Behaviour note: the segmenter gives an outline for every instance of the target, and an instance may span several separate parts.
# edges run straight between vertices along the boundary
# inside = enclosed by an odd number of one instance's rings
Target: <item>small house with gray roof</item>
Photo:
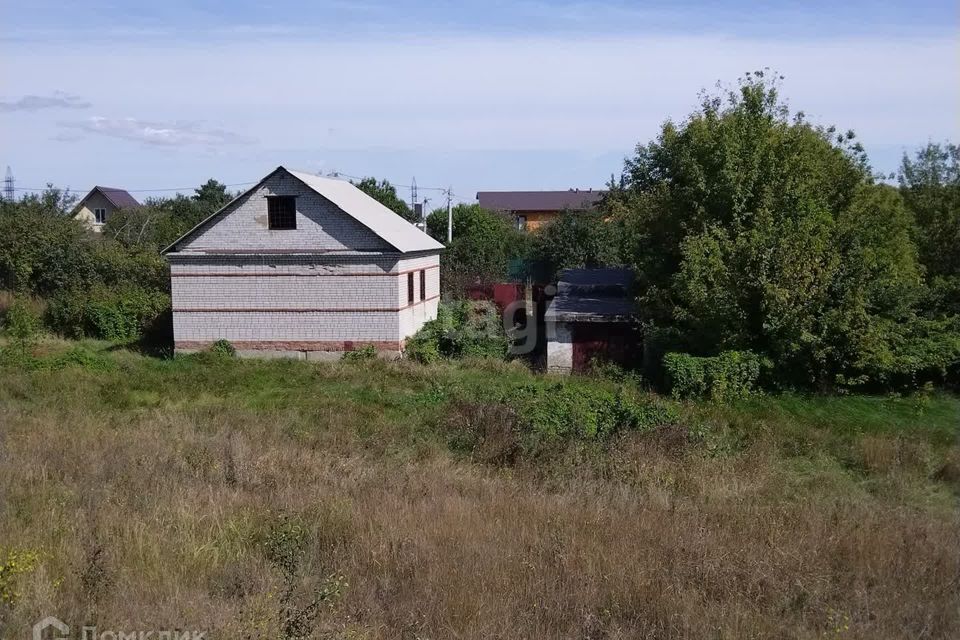
[[[110,187],[96,186],[75,206],[73,217],[83,222],[93,231],[100,232],[108,219],[118,210],[134,208],[141,206],[139,202],[126,190]]]
[[[241,355],[292,357],[302,359],[333,359],[348,351],[372,345],[383,356],[399,356],[406,342],[424,323],[436,317],[440,293],[440,252],[444,246],[348,182],[278,167],[254,186],[175,241],[164,253],[170,264],[175,349],[179,352],[201,351],[221,339],[229,340]]]

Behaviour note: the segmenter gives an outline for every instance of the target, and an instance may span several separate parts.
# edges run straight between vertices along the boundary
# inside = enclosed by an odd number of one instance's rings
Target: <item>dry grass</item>
[[[39,317],[43,316],[46,310],[47,304],[43,298],[21,296],[20,299],[24,301],[28,309],[33,313]],[[0,290],[0,324],[1,326],[8,310],[18,298],[11,292],[7,290]]]
[[[501,409],[462,408],[470,431],[484,442],[475,462],[444,447],[450,420],[431,428],[399,423],[390,391],[446,376],[450,384],[466,384],[463,372],[437,368],[426,372],[375,363],[346,369],[301,366],[311,382],[291,379],[296,369],[283,365],[219,365],[208,388],[187,388],[205,367],[157,366],[123,355],[119,371],[0,371],[0,548],[37,552],[37,566],[17,576],[15,601],[0,606],[0,637],[24,637],[30,625],[45,614],[106,629],[203,629],[216,638],[296,636],[358,638],[960,638],[960,522],[952,480],[936,475],[957,462],[956,451],[912,435],[875,433],[852,438],[848,464],[823,452],[788,458],[774,436],[756,437],[724,455],[711,454],[679,427],[624,435],[600,449],[576,443],[552,461],[513,460],[515,448],[499,425],[510,418]],[[273,402],[277,375],[292,385],[281,402]],[[342,405],[314,398],[333,385]],[[129,385],[127,392],[106,400],[107,385]],[[249,403],[237,402],[231,392],[260,393]],[[351,404],[356,398],[371,405],[369,414]]]

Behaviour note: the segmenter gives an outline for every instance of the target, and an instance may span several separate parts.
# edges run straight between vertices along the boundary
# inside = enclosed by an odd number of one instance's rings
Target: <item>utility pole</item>
[[[449,245],[452,241],[453,235],[452,201],[453,192],[452,189],[452,185],[445,191],[447,199],[447,213],[448,217],[447,232],[447,242]]]
[[[422,204],[420,222],[423,226],[423,230],[426,231],[426,225],[428,213],[428,204],[431,199],[429,198],[424,198]]]

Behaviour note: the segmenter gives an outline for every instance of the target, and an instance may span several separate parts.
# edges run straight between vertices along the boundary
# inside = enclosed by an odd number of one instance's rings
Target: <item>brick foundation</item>
[[[344,352],[356,350],[371,345],[379,351],[403,351],[404,341],[285,341],[259,340],[257,341],[231,341],[232,346],[239,351],[298,351],[309,352],[313,351],[328,352]],[[175,347],[176,351],[198,351],[208,349],[213,345],[215,341],[175,341]]]

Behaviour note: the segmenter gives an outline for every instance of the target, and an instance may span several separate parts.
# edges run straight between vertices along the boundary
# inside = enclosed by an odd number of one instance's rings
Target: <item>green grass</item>
[[[905,397],[763,395],[729,405],[674,401],[625,382],[595,377],[558,378],[534,374],[519,364],[480,360],[423,365],[375,360],[334,364],[244,360],[207,354],[158,360],[100,342],[44,341],[29,360],[0,359],[0,564],[12,553],[36,553],[36,565],[9,579],[16,600],[0,607],[0,637],[23,637],[40,616],[57,613],[74,623],[136,620],[146,628],[203,628],[213,637],[279,637],[286,605],[278,607],[278,594],[291,590],[297,607],[345,576],[349,587],[315,619],[314,637],[612,637],[825,637],[849,618],[849,638],[958,637],[960,622],[955,577],[960,569],[960,398],[942,393]],[[595,432],[568,422],[595,418],[584,404],[650,409],[646,419]],[[277,569],[276,550],[290,543],[295,567]],[[554,410],[567,401],[575,411]]]
[[[206,354],[163,359],[147,357],[100,342],[64,343],[47,342],[31,369],[6,368],[7,382],[0,397],[10,402],[26,400],[34,407],[57,408],[64,394],[93,412],[134,414],[152,411],[244,411],[272,417],[282,429],[303,439],[331,435],[402,456],[424,446],[445,447],[445,436],[438,427],[455,402],[495,402],[523,384],[543,388],[563,379],[533,374],[520,364],[478,360],[426,366],[408,362],[390,363],[377,360],[335,364],[319,364],[285,360],[263,361],[216,357]],[[911,396],[873,396],[763,395],[729,404],[677,402],[663,396],[655,401],[675,408],[691,432],[699,436],[707,455],[732,455],[761,441],[773,447],[801,474],[829,460],[859,478],[864,466],[857,449],[867,438],[880,437],[924,447],[932,458],[944,461],[960,439],[960,398],[942,392]],[[568,383],[615,390],[649,398],[654,396],[634,386],[600,378],[578,377]]]

